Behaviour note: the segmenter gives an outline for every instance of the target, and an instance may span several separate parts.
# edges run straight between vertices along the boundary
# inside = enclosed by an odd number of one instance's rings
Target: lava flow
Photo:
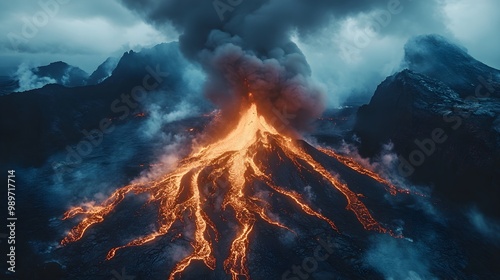
[[[306,203],[301,194],[274,183],[264,164],[257,159],[257,153],[276,145],[282,152],[297,168],[310,170],[325,179],[329,185],[345,196],[348,210],[352,211],[365,229],[385,233],[393,234],[373,218],[366,206],[359,200],[358,195],[350,189],[310,155],[291,137],[280,134],[263,116],[259,115],[256,103],[249,102],[243,112],[236,127],[223,138],[203,147],[196,149],[186,158],[180,162],[175,170],[157,179],[144,183],[135,183],[118,189],[99,206],[75,207],[65,213],[63,219],[69,219],[81,214],[84,219],[73,228],[61,242],[62,246],[81,239],[88,228],[103,221],[128,194],[150,193],[150,202],[155,202],[159,204],[158,225],[154,232],[131,241],[122,246],[110,249],[105,259],[112,259],[119,250],[127,247],[143,245],[169,233],[175,221],[184,221],[187,217],[195,226],[191,241],[192,251],[175,265],[168,279],[175,279],[194,261],[201,261],[213,271],[216,266],[214,243],[218,243],[218,229],[206,211],[212,206],[208,202],[215,194],[215,190],[207,191],[207,183],[212,183],[214,189],[218,180],[227,180],[228,184],[225,189],[221,206],[222,211],[230,207],[238,225],[235,235],[224,263],[224,270],[235,280],[241,277],[249,280],[250,276],[247,260],[250,239],[255,224],[258,219],[280,228],[291,230],[271,213],[272,207],[256,194],[252,187],[254,182],[261,182],[271,192],[282,196],[305,213],[321,220],[337,231],[335,223]],[[398,189],[374,172],[363,167],[351,159],[326,149],[320,149],[325,155],[335,158],[347,166],[388,186],[391,193],[395,195]]]

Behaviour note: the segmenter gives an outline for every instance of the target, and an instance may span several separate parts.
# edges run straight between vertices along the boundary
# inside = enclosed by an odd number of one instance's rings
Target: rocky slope
[[[500,207],[496,201],[500,194],[500,119],[500,71],[492,68],[472,58],[462,48],[447,41],[442,37],[434,35],[416,37],[409,41],[405,48],[405,61],[409,68],[388,78],[379,85],[369,104],[361,107],[358,112],[354,132],[361,138],[360,151],[364,156],[376,156],[384,143],[392,142],[401,162],[399,168],[400,174],[416,182],[435,186],[437,192],[452,200],[461,204],[477,205],[489,214],[500,216]]]
[[[187,64],[179,51],[176,43],[170,44],[161,44],[138,53],[131,51],[124,54],[110,77],[96,85],[73,87],[67,87],[57,84],[50,84],[38,89],[0,96],[0,128],[2,132],[0,139],[0,152],[2,156],[0,164],[8,162],[11,166],[37,166],[43,163],[47,157],[57,151],[64,150],[66,145],[78,143],[85,136],[81,131],[99,128],[102,119],[108,119],[117,124],[133,119],[134,114],[141,112],[143,106],[149,98],[157,98],[162,105],[175,104],[183,96],[173,93],[173,89],[181,89],[185,87],[178,71]],[[145,93],[136,96],[144,96],[142,104],[133,98],[132,90],[142,86]],[[148,77],[146,86],[144,84],[144,77]]]

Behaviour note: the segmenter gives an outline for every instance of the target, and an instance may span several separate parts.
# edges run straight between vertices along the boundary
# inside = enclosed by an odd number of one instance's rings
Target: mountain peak
[[[94,85],[99,83],[110,77],[113,71],[116,67],[119,61],[119,59],[115,57],[109,57],[101,64],[98,67],[89,77],[87,81],[87,85]]]
[[[71,66],[65,62],[61,61],[55,61],[57,62],[53,62],[46,66]]]
[[[473,59],[468,53],[467,49],[451,42],[443,36],[434,34],[422,35],[411,38],[408,41],[405,45],[405,60],[409,63],[419,63],[423,59],[429,58],[429,56],[437,56],[442,59],[447,59],[451,57],[459,58],[469,60]]]
[[[500,77],[500,71],[490,67],[470,56],[465,48],[448,40],[443,36],[431,34],[413,37],[405,44],[405,62],[410,70],[430,77],[441,81],[461,95],[463,97],[474,95],[476,89],[481,82],[481,80],[485,80],[492,76],[496,77]]]
[[[31,71],[39,77],[45,77],[53,80],[57,83],[63,85],[72,87],[75,86],[81,86],[85,84],[88,77],[88,74],[83,70],[75,66],[70,65],[62,61],[56,61],[58,62],[53,62],[48,65],[36,67]]]
[[[109,78],[113,80],[137,80],[140,84],[145,74],[146,76],[145,69],[148,67],[154,68],[159,67],[162,69],[166,69],[174,65],[184,65],[185,60],[181,53],[177,42],[173,42],[169,43],[162,43],[149,48],[143,48],[139,53],[132,50],[125,52],[121,58],[117,62]],[[164,59],[168,56],[168,60]]]

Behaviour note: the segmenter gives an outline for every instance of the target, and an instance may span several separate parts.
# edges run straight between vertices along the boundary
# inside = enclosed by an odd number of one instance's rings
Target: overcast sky
[[[177,36],[174,32],[168,32],[157,30],[144,22],[141,18],[130,11],[115,0],[84,0],[60,0],[61,4],[54,0],[20,0],[16,1],[1,1],[0,6],[0,57],[1,63],[0,74],[4,74],[17,66],[21,62],[26,61],[35,64],[46,64],[54,61],[61,60],[73,65],[78,66],[88,72],[92,72],[95,68],[109,56],[121,56],[123,52],[132,49],[139,49],[143,46],[148,46],[167,41],[176,40]],[[38,3],[57,3],[57,6],[49,5],[50,9],[45,9]],[[33,24],[36,29],[31,28],[22,29]],[[31,24],[26,24],[27,20]]]
[[[351,90],[357,86],[361,90],[372,90],[380,79],[392,73],[400,65],[404,44],[409,37],[420,34],[437,33],[445,36],[467,48],[472,56],[495,68],[500,68],[500,37],[498,30],[500,23],[500,1],[492,0],[428,0],[422,1],[400,0],[402,11],[391,15],[391,20],[384,26],[370,34],[370,25],[376,21],[377,16],[387,12],[387,10],[380,10],[353,15],[330,23],[309,36],[294,39],[306,55],[313,69],[313,75],[330,89],[340,93]],[[13,73],[21,62],[27,62],[36,66],[60,60],[79,67],[90,73],[109,56],[121,56],[123,52],[177,39],[178,35],[170,26],[151,25],[139,15],[127,8],[119,0],[88,0],[84,1],[72,0],[19,0],[17,1],[3,1],[0,5],[0,75]],[[359,37],[369,34],[367,42],[359,43]],[[40,3],[52,3],[44,9]],[[209,13],[216,13],[215,9],[205,11]]]
[[[334,93],[328,95],[330,103],[336,105],[354,92],[371,96],[377,86],[383,79],[404,67],[401,63],[404,55],[404,43],[413,36],[425,34],[440,34],[452,41],[465,47],[472,56],[490,66],[500,69],[500,36],[498,30],[500,23],[500,18],[497,13],[500,9],[500,1],[492,0],[427,0],[421,1],[401,0],[401,12],[393,15],[387,26],[371,33],[366,31],[369,26],[376,21],[377,15],[387,11],[376,11],[360,14],[338,22],[334,22],[310,38],[298,40],[299,45],[306,55],[313,69],[314,77],[327,86],[328,90]],[[367,42],[360,43],[360,38],[368,38]]]

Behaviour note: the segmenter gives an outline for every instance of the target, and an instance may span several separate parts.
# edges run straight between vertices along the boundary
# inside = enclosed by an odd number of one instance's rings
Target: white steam
[[[474,229],[482,235],[488,241],[496,245],[500,245],[500,222],[484,216],[477,208],[473,208],[468,211],[467,215],[469,222],[473,225]]]
[[[19,88],[15,91],[21,92],[30,90],[40,88],[48,84],[52,84],[57,83],[56,80],[48,77],[40,77],[33,73],[33,66],[26,63],[21,63],[18,68],[13,77],[19,81]]]
[[[411,280],[438,279],[430,273],[430,261],[427,257],[426,253],[425,244],[416,243],[403,239],[396,239],[389,236],[381,236],[374,238],[373,247],[369,249],[365,256],[365,261],[383,275],[386,280]]]

